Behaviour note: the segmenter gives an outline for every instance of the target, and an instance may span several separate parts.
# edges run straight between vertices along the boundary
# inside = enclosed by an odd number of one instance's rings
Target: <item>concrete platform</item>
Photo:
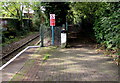
[[[95,51],[97,50],[89,47],[71,48],[63,49],[51,47],[45,47],[43,48],[35,49],[37,48],[27,50],[25,53],[24,53],[8,66],[2,71],[3,73],[3,81],[9,81],[10,79],[11,83],[13,81],[29,82],[32,81],[36,82],[47,81],[55,82],[62,81],[60,82],[67,81],[72,81],[70,82],[76,81],[79,83],[80,81],[84,82],[89,81],[90,83],[98,81],[100,83],[104,81],[108,83],[118,83],[119,79],[118,69],[117,65],[116,65],[111,61],[110,57],[103,56],[103,54]],[[51,56],[45,61],[43,59],[44,55],[45,57],[47,55]]]
[[[21,70],[21,67],[22,69],[26,61],[30,59],[32,57],[30,55],[34,54],[38,48],[31,48],[27,50],[22,54],[18,57],[12,62],[2,70],[2,79],[1,77],[2,81],[10,81],[13,76],[18,72]]]

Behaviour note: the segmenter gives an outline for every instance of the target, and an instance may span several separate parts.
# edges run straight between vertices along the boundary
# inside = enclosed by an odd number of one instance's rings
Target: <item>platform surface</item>
[[[9,65],[2,71],[2,80],[5,81],[117,81],[119,80],[118,69],[117,65],[116,65],[112,62],[110,57],[107,57],[102,54],[97,52],[96,49],[91,49],[87,47],[75,48],[71,48],[63,49],[51,47],[45,47],[41,48],[33,48],[29,49],[26,51],[19,57]],[[49,54],[49,58],[46,60],[45,61],[43,60],[44,56],[48,56]]]

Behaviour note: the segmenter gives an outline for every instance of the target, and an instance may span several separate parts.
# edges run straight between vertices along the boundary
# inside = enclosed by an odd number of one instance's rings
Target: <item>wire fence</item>
[[[51,27],[48,27],[44,26],[43,31],[44,42],[44,46],[50,46],[52,42],[52,31]],[[61,42],[61,27],[54,27],[54,44],[55,46],[59,46]]]

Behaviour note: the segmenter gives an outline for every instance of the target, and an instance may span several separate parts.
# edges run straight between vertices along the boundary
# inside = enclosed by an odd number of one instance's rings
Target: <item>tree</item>
[[[22,30],[23,28],[23,11],[24,7],[22,2],[1,2],[3,12],[1,14],[5,17],[13,17],[18,19],[18,21],[19,29]]]
[[[96,19],[98,15],[96,14],[101,14],[101,11],[100,12],[98,11],[103,9],[100,8],[105,8],[106,4],[105,6],[106,3],[98,2],[100,3],[96,2],[74,2],[69,5],[71,10],[68,11],[69,13],[67,16],[69,24],[77,24],[79,27],[80,25],[80,27],[83,31],[89,35],[93,35],[94,34],[93,31],[94,33],[93,29],[93,25],[95,21],[95,19]]]
[[[104,45],[106,49],[111,50],[117,50],[119,53],[120,47],[120,26],[119,22],[120,12],[119,14],[120,10],[120,4],[118,3],[106,3],[106,7],[102,7],[101,10],[98,11],[97,17],[95,21],[93,29],[94,29],[96,38],[98,42]]]
[[[68,13],[69,7],[69,3],[67,2],[58,2],[60,3],[56,2],[46,2],[42,3],[42,5],[45,9],[45,13],[48,19],[49,19],[50,15],[51,14],[55,14],[56,16],[55,15],[56,19],[56,26],[62,26],[60,25],[65,24],[66,20],[66,16]]]
[[[45,33],[43,33],[45,26],[46,25],[48,21],[47,22],[47,18],[44,12],[43,10],[42,12],[42,7],[40,2],[34,2],[33,4],[34,16],[32,20],[33,20],[33,24],[34,28],[36,28],[40,30],[40,36],[41,42],[41,46],[43,46],[43,38],[44,40],[43,35]]]

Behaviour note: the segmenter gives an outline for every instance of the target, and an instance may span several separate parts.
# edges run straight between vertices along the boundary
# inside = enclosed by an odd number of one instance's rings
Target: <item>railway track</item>
[[[7,53],[0,58],[1,62],[2,60],[2,66],[4,64],[18,53],[22,50],[29,45],[33,45],[37,43],[39,40],[39,34],[37,34],[37,35],[24,43],[13,50]]]

